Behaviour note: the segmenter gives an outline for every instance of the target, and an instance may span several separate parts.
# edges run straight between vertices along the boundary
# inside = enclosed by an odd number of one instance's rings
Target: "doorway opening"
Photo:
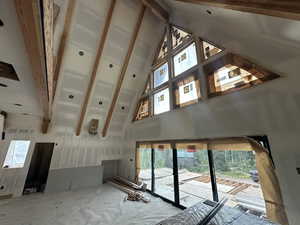
[[[29,170],[27,175],[23,192],[23,194],[27,194],[39,192],[44,192],[46,186],[50,165],[53,152],[54,144],[55,143],[36,143],[34,151],[32,156],[30,165]]]

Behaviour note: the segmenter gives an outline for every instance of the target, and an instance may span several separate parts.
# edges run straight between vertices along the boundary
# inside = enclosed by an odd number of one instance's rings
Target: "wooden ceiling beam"
[[[94,63],[90,80],[88,86],[87,92],[85,96],[85,97],[81,111],[79,122],[76,131],[76,135],[79,136],[81,132],[82,127],[85,117],[87,109],[90,99],[92,91],[94,88],[98,69],[103,52],[105,43],[107,38],[109,28],[111,24],[112,18],[116,3],[116,0],[111,0],[110,6],[108,12],[106,16],[105,23],[101,36],[98,48],[96,57]]]
[[[38,91],[39,100],[42,107],[44,120],[49,121],[50,117],[51,105],[50,105],[48,89],[47,85],[46,58],[44,49],[45,45],[43,34],[40,6],[39,1],[35,0],[15,0],[14,2],[19,23],[22,31],[26,49],[30,64],[31,64],[32,74],[34,80]],[[47,22],[46,26],[50,25]],[[48,55],[47,57],[52,57]]]
[[[143,4],[149,8],[153,13],[166,23],[170,22],[169,21],[169,13],[160,5],[154,0],[142,0]]]
[[[67,40],[69,39],[69,35],[71,28],[71,24],[73,16],[75,10],[76,0],[69,0],[64,22],[64,26],[60,41],[56,58],[53,81],[53,97],[55,96],[57,87],[57,84],[59,77],[61,69],[62,62],[64,57],[66,45],[67,45]]]
[[[290,0],[278,1],[280,0],[263,0],[265,1],[259,0],[224,0],[220,1],[210,0],[174,0],[181,2],[197,4],[221,8],[245,12],[265,15],[295,20],[300,20],[300,1]]]
[[[132,53],[134,49],[135,43],[137,39],[139,31],[141,27],[145,12],[146,8],[147,7],[143,4],[142,3],[137,20],[129,45],[126,56],[123,63],[120,75],[119,76],[115,89],[113,97],[105,122],[102,132],[102,136],[105,137],[107,133],[112,117],[115,108],[120,92],[122,85],[130,60]]]
[[[53,5],[53,0],[44,0],[43,2],[42,0],[43,14],[44,35],[46,58],[47,79],[48,87],[49,99],[49,103],[51,109],[52,104],[53,94],[53,76],[54,78],[53,69],[53,24],[53,9],[54,3]],[[49,115],[51,118],[51,111],[50,109]]]

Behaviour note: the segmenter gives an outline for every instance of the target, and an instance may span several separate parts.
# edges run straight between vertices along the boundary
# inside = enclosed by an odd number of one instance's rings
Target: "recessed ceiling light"
[[[23,106],[21,104],[17,103],[13,105],[18,106],[20,106],[18,107]]]
[[[2,20],[0,18],[0,27],[4,26],[4,24]]]
[[[69,99],[73,99],[74,97],[74,95],[69,95],[69,97],[68,95]]]
[[[123,106],[120,108],[123,110],[126,108]]]
[[[136,76],[136,74],[131,75],[133,76],[134,79]]]
[[[109,67],[112,68],[113,66],[113,64],[109,64]]]
[[[212,11],[208,10],[205,11],[210,15],[212,14]]]
[[[99,105],[102,105],[104,103],[101,101],[99,101]]]
[[[0,83],[0,87],[7,87],[7,85],[2,83]]]
[[[79,55],[82,56],[84,55],[84,51],[79,51]]]

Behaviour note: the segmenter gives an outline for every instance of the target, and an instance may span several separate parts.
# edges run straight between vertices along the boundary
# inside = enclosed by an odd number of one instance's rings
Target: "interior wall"
[[[131,124],[127,131],[127,138],[137,141],[150,140],[185,139],[224,137],[255,135],[268,135],[276,167],[289,219],[291,225],[297,225],[300,220],[299,212],[300,208],[300,180],[296,170],[300,165],[299,141],[300,125],[299,115],[300,111],[299,66],[300,56],[298,48],[291,49],[289,44],[281,43],[277,45],[269,39],[257,37],[255,33],[245,37],[242,32],[231,33],[219,24],[214,27],[201,26],[199,20],[182,20],[177,16],[176,24],[187,28],[200,36],[212,37],[216,43],[236,53],[246,57],[256,63],[265,67],[282,76],[281,78],[267,82],[261,85],[237,92],[201,101],[197,104],[169,112]],[[135,173],[132,168],[131,173]]]
[[[44,135],[39,132],[41,125],[41,120],[36,117],[26,116],[18,114],[8,114],[6,130],[6,137],[4,141],[0,141],[0,185],[4,185],[4,189],[0,191],[0,195],[13,194],[14,197],[21,196],[33,153],[34,149],[36,143],[50,142],[55,143],[51,162],[46,191],[51,192],[70,190],[86,187],[102,185],[102,160],[118,160],[127,162],[128,158],[129,146],[127,141],[121,137],[113,137],[101,138],[98,136],[75,136],[75,134],[65,133],[58,133],[53,129],[49,134]],[[29,151],[26,158],[25,164],[23,168],[7,169],[3,169],[2,166],[11,140],[30,140],[31,142]],[[123,171],[122,176],[128,176],[130,175]]]

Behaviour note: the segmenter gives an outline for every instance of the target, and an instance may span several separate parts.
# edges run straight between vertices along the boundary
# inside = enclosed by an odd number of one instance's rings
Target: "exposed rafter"
[[[62,61],[64,57],[67,40],[68,40],[71,27],[72,18],[73,16],[76,3],[76,0],[69,0],[68,5],[67,11],[65,16],[63,32],[61,38],[59,45],[58,51],[56,59],[56,63],[54,73],[54,81],[53,79],[54,87],[54,92],[53,97],[54,97],[56,93],[57,83],[59,78],[62,62]]]
[[[216,7],[234,10],[239,11],[259,14],[296,20],[300,20],[300,1],[290,0],[279,1],[277,0],[263,0],[265,1],[259,0],[224,0],[220,1],[210,0],[174,0],[177,1],[191,3]]]
[[[111,121],[112,117],[119,95],[122,85],[129,63],[135,44],[144,16],[146,8],[145,5],[142,5],[140,10],[139,13],[135,27],[132,35],[124,62],[122,66],[122,69],[117,82],[113,97],[105,122],[102,132],[102,136],[105,137]]]
[[[49,105],[51,106],[52,105],[53,93],[53,75],[54,77],[53,70],[53,20],[54,22],[53,15],[53,0],[44,0],[43,2],[42,0],[43,8],[43,14],[44,34],[45,48],[46,54],[46,58],[47,78],[48,85],[49,101]],[[51,114],[51,110],[49,113]]]
[[[112,19],[113,12],[116,4],[116,0],[111,0],[110,7],[106,17],[105,24],[105,25],[102,32],[101,37],[98,48],[96,57],[94,63],[91,76],[88,87],[81,111],[79,122],[76,131],[76,136],[80,135],[82,127],[85,117],[91,94],[93,89],[94,89],[96,77],[98,69],[102,55],[104,48],[105,43],[107,38],[108,32]]]
[[[166,23],[170,22],[169,21],[169,13],[154,0],[142,0],[143,4],[147,6],[152,12]]]
[[[20,26],[22,31],[26,49],[29,59],[31,65],[33,78],[36,84],[38,91],[39,98],[43,111],[44,116],[43,121],[49,121],[50,117],[50,111],[51,107],[49,99],[49,95],[47,85],[47,77],[45,56],[44,45],[43,33],[42,26],[42,21],[40,15],[40,8],[39,1],[33,0],[15,0],[15,6]],[[44,24],[48,26],[48,23]],[[48,28],[44,29],[48,31]]]

